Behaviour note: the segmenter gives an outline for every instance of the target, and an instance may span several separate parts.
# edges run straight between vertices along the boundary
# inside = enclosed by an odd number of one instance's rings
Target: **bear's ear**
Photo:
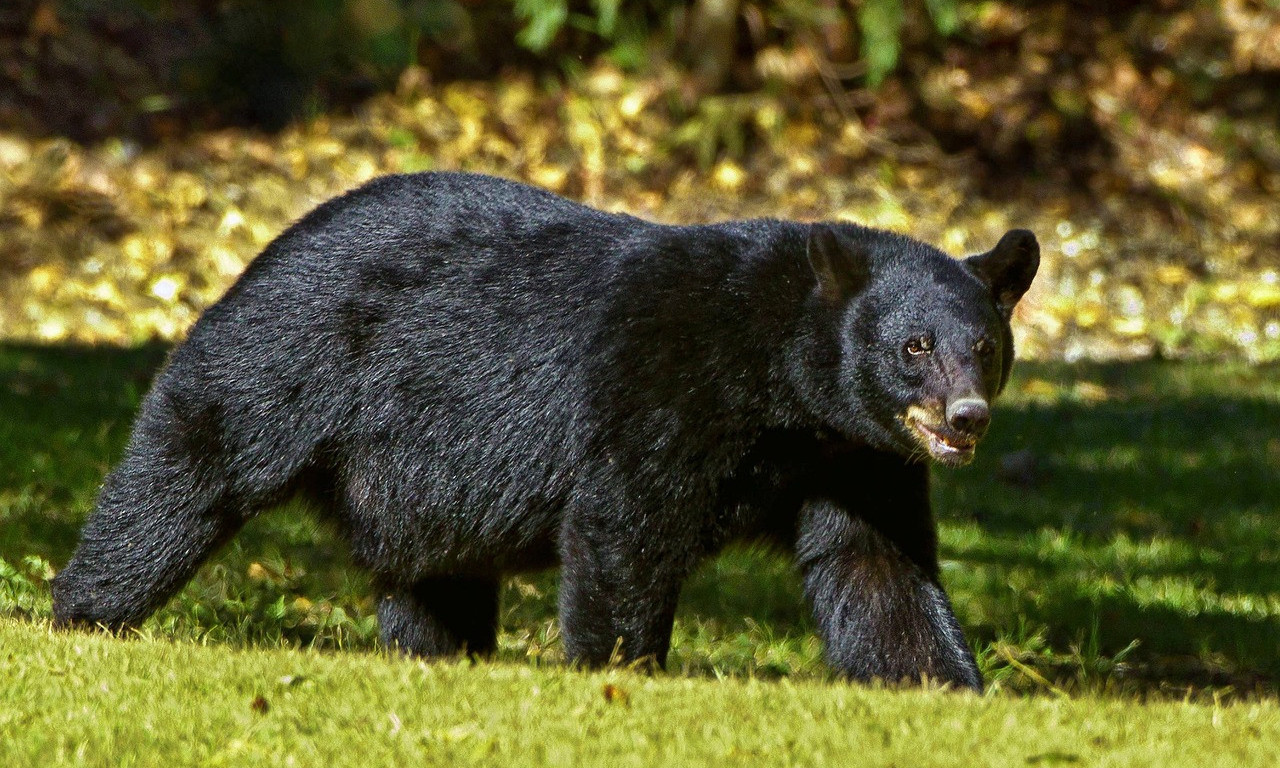
[[[857,294],[866,286],[870,279],[870,266],[868,256],[864,250],[833,228],[823,223],[816,223],[810,226],[806,249],[807,258],[816,278],[818,291],[825,298],[834,301]]]
[[[1015,229],[1006,233],[991,251],[966,258],[964,263],[991,289],[998,311],[1007,320],[1011,317],[1014,307],[1030,287],[1039,267],[1039,247],[1034,234],[1027,230]]]

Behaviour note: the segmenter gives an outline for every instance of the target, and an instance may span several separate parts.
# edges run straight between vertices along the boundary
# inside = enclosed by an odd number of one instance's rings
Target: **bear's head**
[[[1015,306],[1030,286],[1039,266],[1039,247],[1033,234],[1025,230],[1010,230],[991,251],[959,260],[911,238],[849,224],[813,224],[808,232],[807,257],[815,278],[809,306],[814,314],[804,376],[809,401],[828,425],[876,448],[956,466],[969,462],[990,421],[990,405],[1006,384],[1014,358],[1009,321]]]

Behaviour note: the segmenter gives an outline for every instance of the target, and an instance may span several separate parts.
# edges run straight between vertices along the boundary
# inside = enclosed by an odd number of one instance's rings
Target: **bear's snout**
[[[974,438],[979,438],[984,434],[990,423],[990,409],[986,400],[979,397],[969,396],[952,400],[946,405],[945,415],[948,425],[955,431]]]

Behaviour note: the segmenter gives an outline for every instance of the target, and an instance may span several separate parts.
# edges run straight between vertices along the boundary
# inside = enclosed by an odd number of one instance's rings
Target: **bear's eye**
[[[918,356],[932,351],[934,345],[932,338],[927,335],[923,335],[907,342],[904,348],[909,355]]]
[[[976,354],[985,359],[991,357],[995,351],[994,345],[987,338],[981,338],[973,345],[973,349]]]

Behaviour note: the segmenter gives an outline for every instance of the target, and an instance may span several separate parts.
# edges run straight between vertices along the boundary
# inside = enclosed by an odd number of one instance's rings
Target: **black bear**
[[[589,665],[620,658],[664,663],[681,583],[699,563],[734,539],[772,538],[793,550],[833,667],[856,679],[933,680],[979,689],[982,680],[941,587],[928,489],[929,459],[955,466],[970,460],[1013,362],[1009,315],[1036,275],[1040,252],[1031,232],[1012,230],[989,252],[959,261],[911,238],[850,224],[754,220],[699,226],[668,226],[595,210],[519,183],[458,172],[387,176],[318,207],[272,242],[172,353],[145,399],[123,461],[107,478],[74,557],[53,583],[55,621],[117,628],[142,621],[188,580],[200,563],[258,512],[301,493],[339,527],[383,594],[378,612],[384,642],[423,655],[495,649],[500,579],[509,574],[562,564],[560,608],[566,656]]]

